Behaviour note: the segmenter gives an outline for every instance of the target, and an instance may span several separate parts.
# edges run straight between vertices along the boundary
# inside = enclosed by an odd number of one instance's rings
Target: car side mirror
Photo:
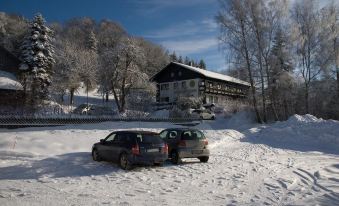
[[[100,143],[104,144],[103,143],[105,142],[104,139],[100,139]]]

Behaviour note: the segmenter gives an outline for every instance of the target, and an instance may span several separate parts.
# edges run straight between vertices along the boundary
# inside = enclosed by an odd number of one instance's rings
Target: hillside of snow
[[[217,121],[205,121],[195,127],[204,131],[208,138],[211,155],[209,162],[204,164],[194,159],[185,159],[183,164],[177,166],[167,162],[164,167],[139,167],[127,172],[122,170],[114,163],[92,161],[90,154],[92,144],[103,138],[113,130],[132,129],[159,131],[165,128],[178,126],[170,123],[138,122],[110,122],[86,125],[73,125],[58,127],[7,129],[0,129],[0,205],[339,205],[339,152],[338,135],[339,121],[317,119],[310,115],[295,115],[287,121],[268,125],[258,125],[251,122],[248,114],[240,113],[228,119],[217,119]]]

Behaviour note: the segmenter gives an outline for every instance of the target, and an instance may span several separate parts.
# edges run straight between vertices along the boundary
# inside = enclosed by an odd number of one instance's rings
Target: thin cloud
[[[199,39],[185,40],[177,41],[173,40],[160,42],[163,46],[171,51],[175,51],[180,54],[184,54],[187,55],[197,53],[199,53],[215,47],[219,44],[216,38],[205,38],[203,39]]]
[[[170,10],[182,8],[189,10],[190,7],[198,7],[203,5],[216,4],[218,0],[132,0],[128,3],[131,3],[137,6],[137,10],[140,15],[148,16],[152,16],[165,10]]]
[[[195,22],[190,20],[185,21],[185,22],[173,25],[171,25],[165,28],[156,31],[150,32],[145,34],[144,37],[149,38],[158,38],[156,39],[167,38],[180,37],[198,35],[214,32],[215,32],[217,28],[217,24],[211,19],[203,19],[205,20]]]

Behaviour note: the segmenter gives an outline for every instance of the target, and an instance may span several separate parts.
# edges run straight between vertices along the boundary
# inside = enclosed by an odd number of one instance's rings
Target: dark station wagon
[[[105,139],[101,139],[100,142],[94,144],[92,148],[92,154],[93,160],[98,161],[105,160],[115,162],[117,162],[122,169],[131,169],[135,165],[162,165],[168,157],[168,147],[166,143],[161,139],[157,133],[142,131],[119,131],[110,133]]]

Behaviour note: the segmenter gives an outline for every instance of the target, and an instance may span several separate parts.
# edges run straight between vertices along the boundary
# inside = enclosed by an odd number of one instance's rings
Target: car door
[[[128,154],[128,147],[131,141],[129,140],[130,136],[129,133],[121,132],[119,132],[114,139],[114,141],[112,145],[111,146],[110,155],[113,161],[117,162],[119,159],[119,157],[122,152],[127,152]]]
[[[176,130],[168,130],[168,132],[167,136],[166,141],[168,145],[168,151],[171,152],[172,150],[177,148],[178,141],[178,137],[180,132]]]
[[[116,133],[113,133],[111,134],[105,138],[103,142],[100,145],[99,150],[98,148],[99,155],[105,159],[106,160],[111,160],[111,154],[110,156],[111,150],[111,148],[113,144],[114,140],[116,136]]]

